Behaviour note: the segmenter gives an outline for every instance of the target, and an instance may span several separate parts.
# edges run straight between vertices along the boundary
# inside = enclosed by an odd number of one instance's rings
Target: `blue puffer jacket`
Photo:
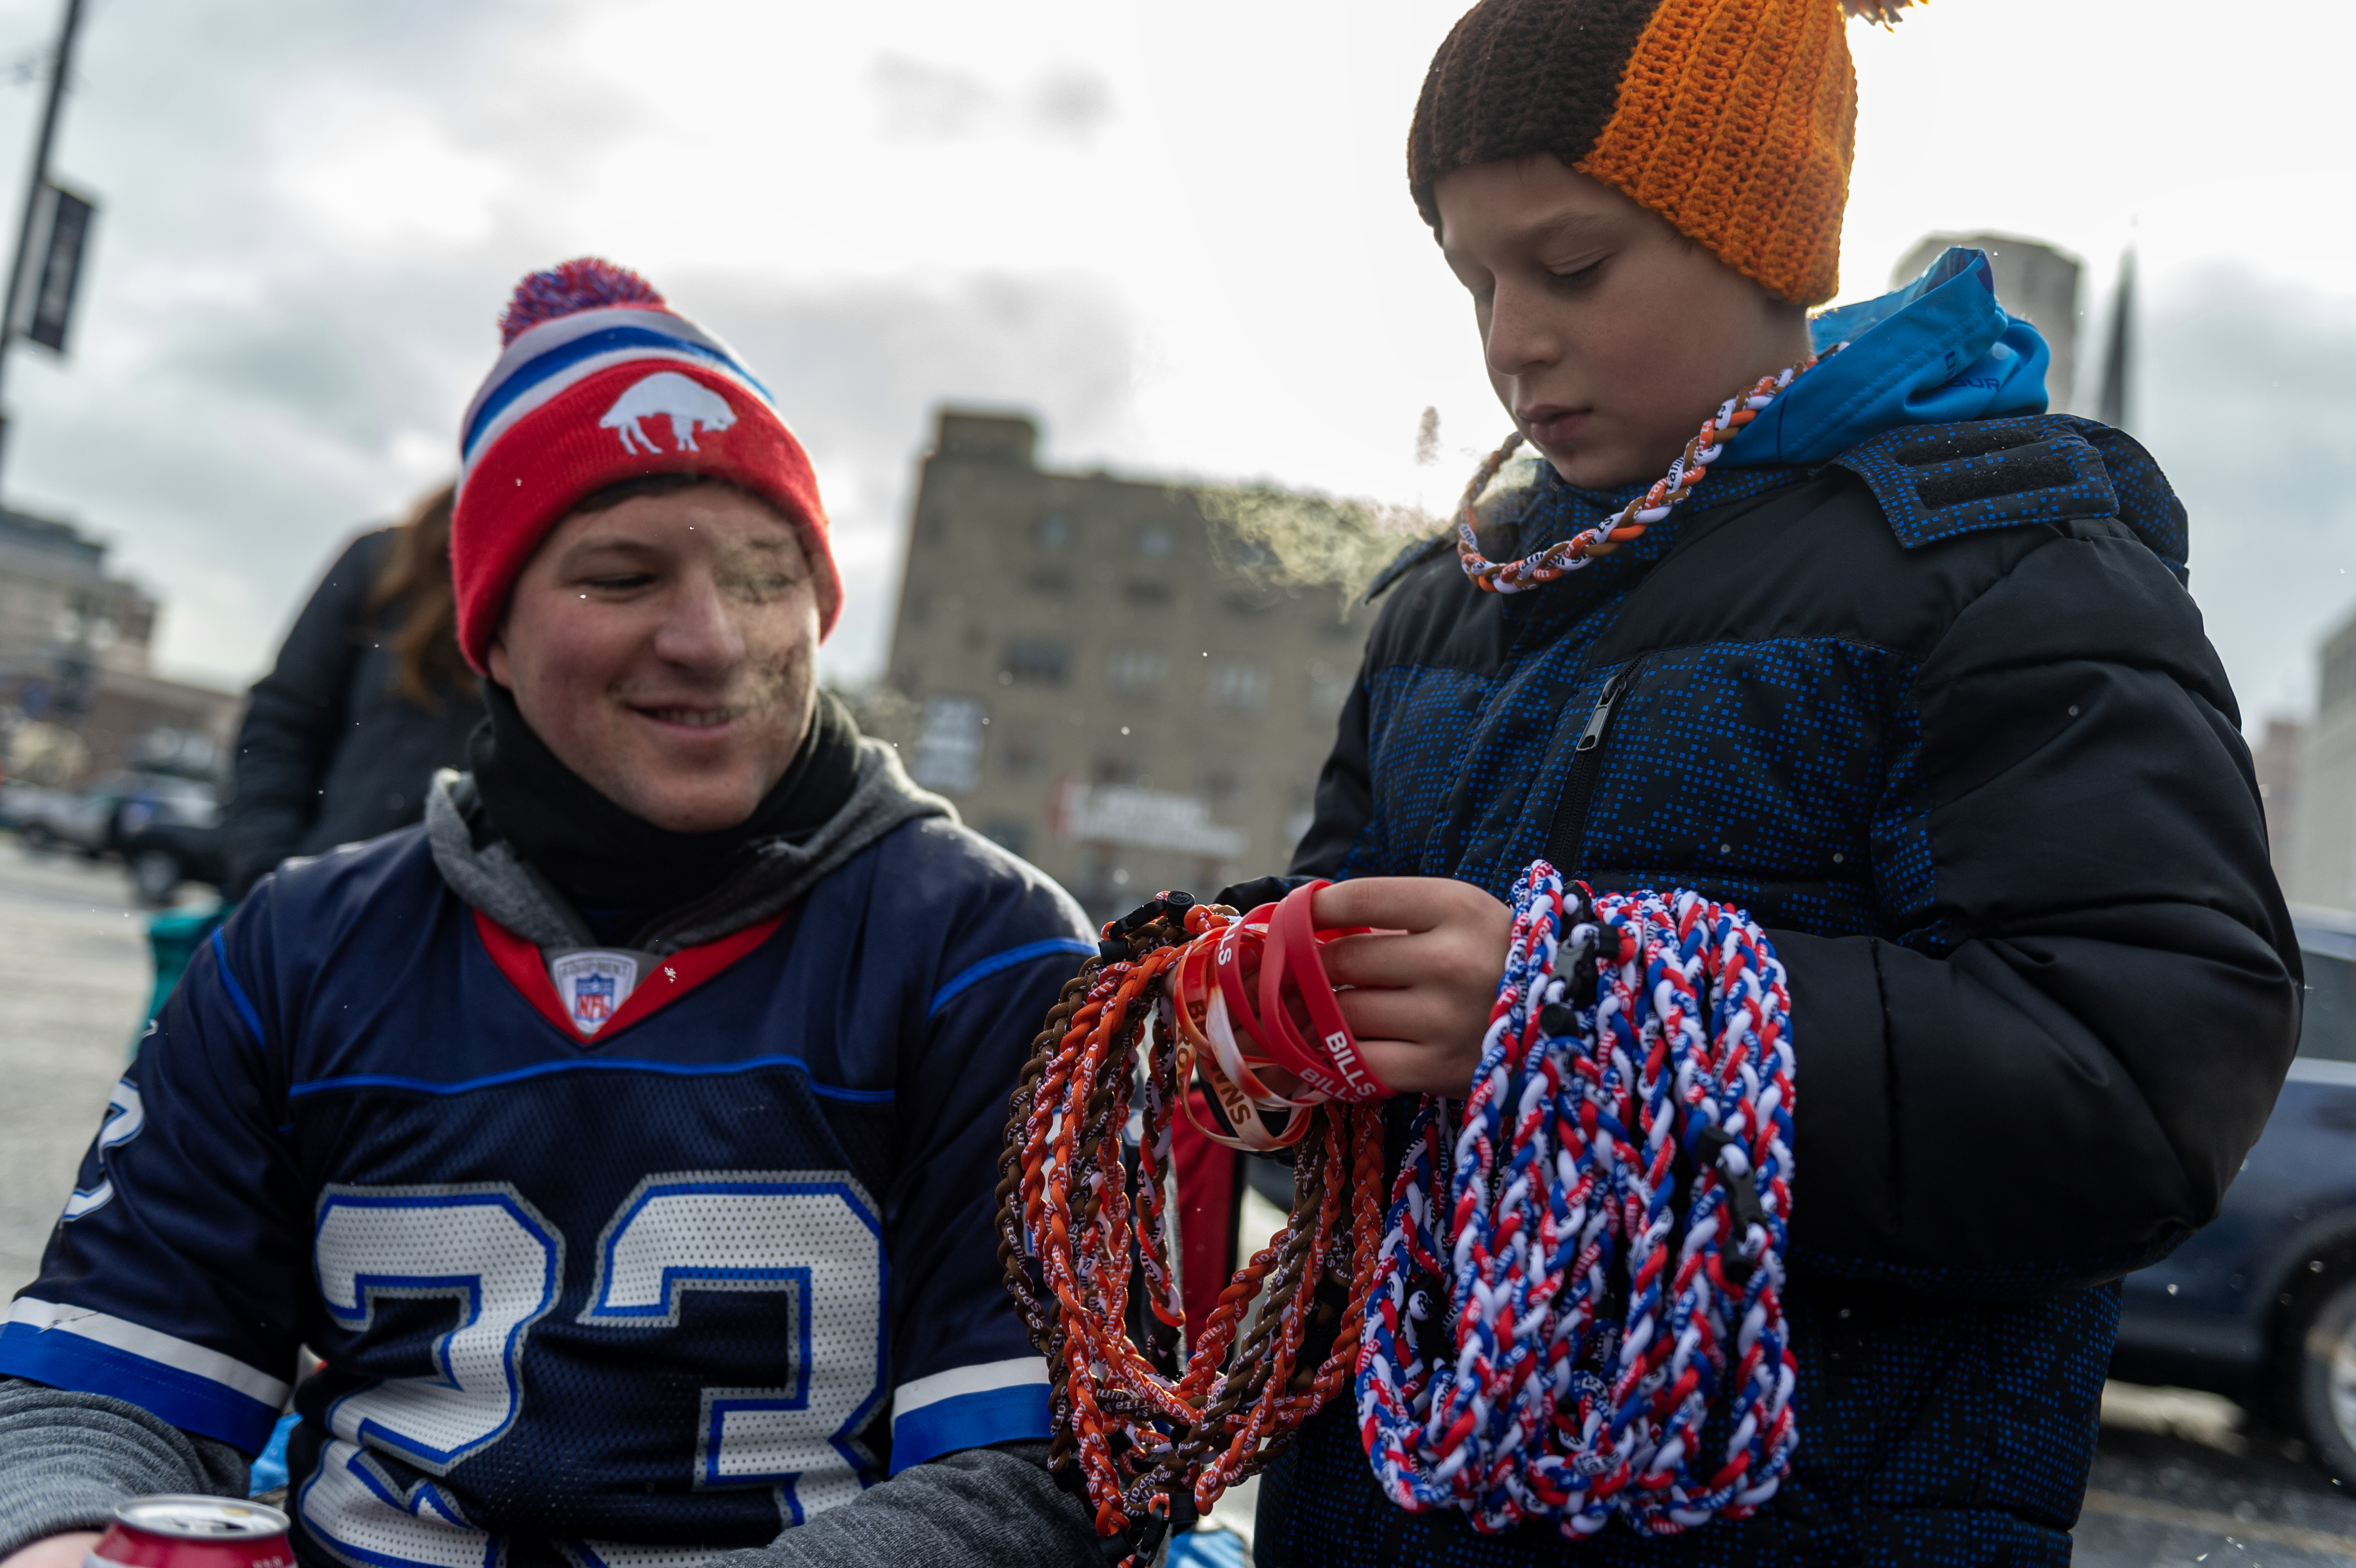
[[[1396,567],[1295,872],[1452,876],[1497,891],[1540,853],[1602,890],[1691,888],[1745,906],[1769,930],[1790,971],[1799,1073],[1791,1309],[1803,1443],[1792,1477],[1762,1517],[1646,1541],[1619,1527],[1575,1547],[1546,1527],[1482,1538],[1455,1516],[1407,1515],[1376,1491],[1345,1407],[1326,1411],[1264,1483],[1257,1557],[1263,1563],[2064,1563],[2084,1487],[2123,1272],[2157,1258],[2209,1218],[2269,1111],[2296,1040],[2298,970],[2231,691],[2184,585],[2185,516],[2150,457],[2119,431],[2043,412],[2044,344],[1997,307],[1981,255],[1953,251],[1908,290],[1818,320],[1819,341],[1851,340],[1776,403],[1675,517],[1589,570],[1518,596],[1475,593],[1441,540]],[[1580,493],[1534,463],[1483,505],[1494,555],[1525,553],[1597,521],[1632,495]]]

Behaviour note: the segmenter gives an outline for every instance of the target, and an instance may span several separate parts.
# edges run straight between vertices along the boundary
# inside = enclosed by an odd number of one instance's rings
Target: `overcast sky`
[[[1439,508],[1506,426],[1483,382],[1468,311],[1403,191],[1403,136],[1422,71],[1458,0],[1210,0],[1176,9],[1120,4],[585,0],[91,0],[57,168],[102,208],[70,360],[12,355],[7,498],[85,525],[166,605],[157,655],[166,671],[230,683],[252,678],[337,543],[452,471],[454,421],[496,351],[495,316],[519,273],[584,251],[625,261],[740,349],[772,387],[817,461],[851,598],[829,655],[840,679],[873,673],[885,648],[913,471],[943,400],[1035,411],[1053,463],[1145,474],[1275,480]],[[2121,0],[1939,0],[1890,35],[1852,24],[1863,109],[1843,269],[1844,298],[1881,292],[1892,264],[1925,231],[1987,229],[2046,238],[2086,260],[2088,319],[2097,321],[2131,231],[2143,254],[2145,349],[2136,425],[2192,509],[2194,587],[2252,719],[2311,701],[2313,643],[2356,599],[2347,368],[2356,361],[2356,284],[2343,276],[2345,0],[2274,4],[2227,27],[2213,6]],[[38,91],[0,85],[0,199],[16,211]],[[0,69],[48,46],[59,5],[0,0]],[[1441,411],[1441,461],[1415,464],[1418,418]]]

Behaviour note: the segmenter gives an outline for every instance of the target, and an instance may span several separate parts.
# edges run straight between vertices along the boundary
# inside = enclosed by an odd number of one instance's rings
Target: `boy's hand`
[[[1468,1093],[1501,976],[1513,921],[1509,907],[1472,884],[1443,878],[1369,878],[1336,883],[1315,893],[1312,912],[1319,928],[1373,926],[1372,933],[1339,938],[1321,950],[1324,967],[1339,992],[1340,1005],[1371,1069],[1385,1084],[1401,1094],[1430,1093],[1462,1099]]]
[[[42,1539],[30,1543],[0,1560],[0,1568],[80,1568],[85,1553],[102,1538],[98,1531],[73,1531]]]

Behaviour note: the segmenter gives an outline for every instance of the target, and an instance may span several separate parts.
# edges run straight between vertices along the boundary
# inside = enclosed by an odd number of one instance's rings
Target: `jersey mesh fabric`
[[[497,967],[465,906],[439,880],[422,829],[332,855],[266,880],[188,973],[125,1082],[141,1125],[85,1161],[81,1212],[62,1225],[0,1340],[0,1371],[129,1399],[185,1427],[258,1448],[297,1344],[327,1361],[298,1394],[290,1501],[305,1561],[682,1568],[728,1547],[755,1545],[898,1469],[958,1448],[1045,1435],[1044,1375],[1002,1291],[989,1220],[1002,1105],[1037,1020],[1090,943],[1061,891],[953,823],[927,818],[901,827],[828,877],[759,948],[651,1013],[584,1041],[547,1019]],[[956,1392],[895,1413],[894,1390],[948,1380]]]

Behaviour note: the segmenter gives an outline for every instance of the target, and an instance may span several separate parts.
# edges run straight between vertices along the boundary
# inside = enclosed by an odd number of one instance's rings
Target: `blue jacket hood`
[[[2040,413],[2047,408],[2048,345],[2031,324],[2008,315],[1997,303],[1988,258],[1979,250],[1950,247],[1911,283],[1879,298],[1824,312],[1810,322],[1815,349],[1847,345],[1801,377],[1755,421],[1730,442],[1718,465],[1818,464],[1894,428]]]

